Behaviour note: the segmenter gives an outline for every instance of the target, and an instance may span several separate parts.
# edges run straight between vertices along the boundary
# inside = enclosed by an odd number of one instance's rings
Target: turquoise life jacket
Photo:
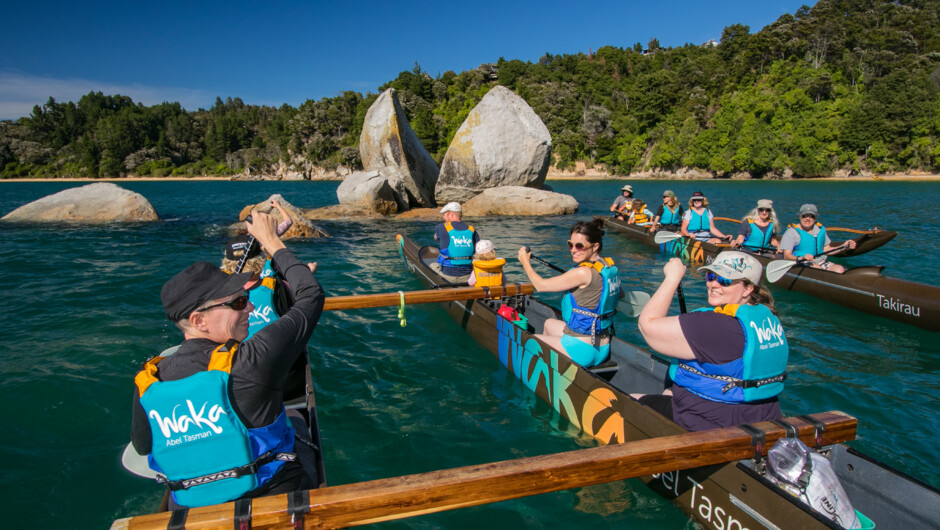
[[[689,210],[691,216],[686,230],[692,235],[706,233],[710,235],[710,221],[709,210],[705,209],[702,214],[699,214],[693,210]]]
[[[597,346],[599,337],[614,335],[613,324],[613,317],[616,312],[616,307],[619,300],[621,287],[618,269],[611,258],[601,258],[595,262],[582,262],[579,267],[591,267],[593,273],[600,274],[604,287],[597,305],[593,308],[583,307],[579,305],[574,296],[574,291],[567,293],[562,300],[562,316],[569,328],[574,331],[586,335],[591,335],[592,345]]]
[[[445,228],[448,234],[449,240],[448,247],[440,249],[437,261],[440,265],[451,267],[467,266],[471,265],[475,246],[473,240],[474,227],[468,225],[466,230],[456,230],[450,222],[445,222]]]
[[[813,236],[810,232],[805,231],[799,224],[791,224],[790,227],[795,229],[800,238],[799,242],[792,251],[795,256],[799,257],[809,254],[815,256],[823,255],[825,251],[826,230],[824,226],[817,222],[815,226],[819,227],[819,231],[817,235]]]
[[[277,280],[277,276],[271,265],[271,260],[267,260],[260,274],[261,282],[249,291],[249,299],[254,308],[249,317],[249,322],[248,335],[246,339],[250,338],[257,332],[277,319],[279,315],[275,309],[274,300],[275,287]]]
[[[192,507],[222,503],[237,499],[270,480],[286,461],[296,461],[294,450],[294,430],[288,421],[284,408],[273,423],[265,427],[250,429],[238,418],[228,397],[231,366],[238,345],[236,341],[231,341],[213,350],[207,370],[176,381],[162,381],[157,378],[158,364],[164,357],[154,357],[134,379],[140,393],[140,402],[148,417],[152,435],[152,447],[148,459],[150,467],[159,474],[158,481],[167,484],[175,502],[183,506]]]
[[[719,364],[703,363],[693,360],[673,360],[668,373],[674,382],[702,398],[717,402],[738,404],[767,399],[780,394],[787,376],[788,346],[781,323],[766,306],[745,304],[740,305],[728,304],[713,309],[717,313],[732,316],[738,320],[744,330],[745,344],[742,357],[731,362]],[[711,311],[708,307],[698,311]]]
[[[664,205],[663,208],[663,213],[659,221],[661,225],[680,224],[681,222],[681,217],[679,213],[681,208],[677,206],[675,211],[671,210],[669,207]],[[691,226],[691,220],[690,223]]]
[[[746,219],[750,226],[750,232],[748,237],[743,243],[744,246],[757,250],[765,249],[770,247],[773,234],[773,224],[768,224],[766,232],[756,225],[756,224],[752,219],[748,218]]]

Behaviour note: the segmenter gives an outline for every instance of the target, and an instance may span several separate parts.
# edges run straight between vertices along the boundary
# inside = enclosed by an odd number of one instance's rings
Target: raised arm
[[[590,282],[590,272],[587,268],[581,267],[567,271],[561,275],[550,278],[543,278],[534,270],[531,264],[531,252],[526,249],[526,247],[520,247],[517,258],[522,265],[530,283],[532,283],[535,289],[540,292],[560,292],[587,286]]]
[[[650,347],[661,354],[681,359],[694,359],[694,354],[683,333],[680,325],[678,316],[668,317],[667,313],[677,289],[687,269],[679,258],[671,258],[664,267],[665,279],[646,305],[642,311],[638,319],[639,330]]]

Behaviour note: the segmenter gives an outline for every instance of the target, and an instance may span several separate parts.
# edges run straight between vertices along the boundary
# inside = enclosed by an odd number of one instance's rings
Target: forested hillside
[[[662,49],[656,40],[625,47],[605,46],[590,54],[544,55],[536,63],[503,59],[475,70],[431,76],[417,65],[379,88],[395,87],[414,130],[438,163],[465,116],[490,88],[499,83],[515,91],[535,109],[553,136],[554,166],[566,169],[579,160],[621,175],[649,169],[699,168],[722,176],[745,171],[756,177],[792,174],[807,177],[829,175],[837,170],[866,171],[940,170],[940,0],[820,0],[814,7],[787,14],[755,34],[742,24],[726,26],[719,42]],[[112,177],[126,175],[227,175],[241,172],[264,173],[277,163],[292,168],[359,166],[358,141],[364,115],[377,95],[347,91],[335,97],[277,108],[244,104],[239,98],[217,100],[211,108],[187,111],[175,102],[146,107],[120,95],[87,94],[77,102],[48,101],[35,107],[30,117],[0,123],[0,177]]]

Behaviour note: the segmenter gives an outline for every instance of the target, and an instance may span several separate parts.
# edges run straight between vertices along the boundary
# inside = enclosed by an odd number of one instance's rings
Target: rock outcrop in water
[[[398,177],[384,175],[378,171],[364,171],[354,173],[345,178],[337,189],[337,196],[340,204],[357,207],[367,211],[390,215],[410,209],[406,201],[407,193],[404,185]]]
[[[440,204],[452,201],[465,202],[486,189],[501,186],[521,186],[539,189],[544,182],[550,162],[551,136],[547,128],[538,116],[523,99],[505,87],[497,86],[488,92],[476,107],[472,110],[456,133],[446,153],[435,191],[435,199]]]
[[[575,198],[569,195],[557,193],[551,191],[519,186],[501,186],[487,189],[462,205],[464,215],[469,216],[502,215],[532,216],[545,215],[564,215],[576,213],[580,205]]]
[[[239,214],[239,220],[243,222],[252,211],[259,211],[270,214],[273,210],[272,201],[277,200],[283,208],[283,213],[290,217],[292,224],[288,230],[280,236],[282,240],[297,238],[326,238],[331,236],[326,231],[315,225],[306,217],[305,213],[288,202],[279,194],[273,194],[266,200],[256,204],[246,206]],[[239,223],[232,227],[237,232],[246,232],[244,224]],[[278,217],[279,222],[282,217]]]
[[[139,193],[133,192],[111,183],[101,182],[64,190],[24,205],[7,214],[0,220],[15,222],[71,222],[94,223],[130,221],[159,221],[159,216],[149,201]]]
[[[434,205],[434,192],[439,172],[439,169],[408,123],[394,89],[390,88],[381,94],[367,112],[360,137],[360,155],[365,172],[375,171],[388,180],[393,191],[402,186],[406,195],[395,201],[408,207],[420,206],[425,207]]]

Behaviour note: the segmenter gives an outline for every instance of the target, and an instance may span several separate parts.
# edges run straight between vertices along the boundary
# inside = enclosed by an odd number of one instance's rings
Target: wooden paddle
[[[530,284],[513,284],[504,286],[476,287],[464,287],[448,289],[434,289],[404,292],[404,304],[415,304],[432,303],[519,295],[520,294],[530,295],[534,293],[534,287]],[[402,299],[401,292],[395,292],[360,295],[326,297],[325,301],[324,310],[343,310],[400,305]]]
[[[620,290],[620,299],[617,305],[617,310],[627,316],[636,317],[641,313],[643,308],[649,301],[651,297],[649,294],[641,291],[626,291]],[[530,258],[543,264],[559,272],[563,273],[567,271],[531,253],[531,249],[526,245],[526,249],[530,254]]]
[[[805,260],[803,257],[796,260],[776,260],[769,263],[764,271],[767,279],[770,283],[774,283],[780,279],[794,266],[799,264],[803,264],[810,260]],[[815,257],[837,253],[843,250],[847,247],[847,243],[843,243],[842,245],[818,255]]]
[[[297,514],[303,519],[293,520],[287,510],[289,493],[251,499],[251,527],[290,528],[294,521],[307,528],[337,528],[370,524],[591,485],[748,459],[756,455],[751,436],[737,426],[718,429],[687,433],[545,455],[308,490],[307,513]],[[186,528],[229,529],[233,527],[234,503],[228,503],[189,509],[185,516]],[[820,443],[828,445],[856,438],[857,419],[840,411],[813,414],[813,418],[825,424]],[[111,529],[166,529],[173,513],[166,512],[115,520]],[[763,454],[787,433],[784,428],[769,422],[762,422],[753,425],[765,434],[765,441],[760,447]],[[812,447],[816,444],[816,431],[810,423],[798,418],[786,418],[786,422],[794,426],[800,439]]]
[[[731,218],[723,217],[717,217],[717,216],[713,218],[716,220],[727,221],[736,223],[740,224],[741,220]]]

